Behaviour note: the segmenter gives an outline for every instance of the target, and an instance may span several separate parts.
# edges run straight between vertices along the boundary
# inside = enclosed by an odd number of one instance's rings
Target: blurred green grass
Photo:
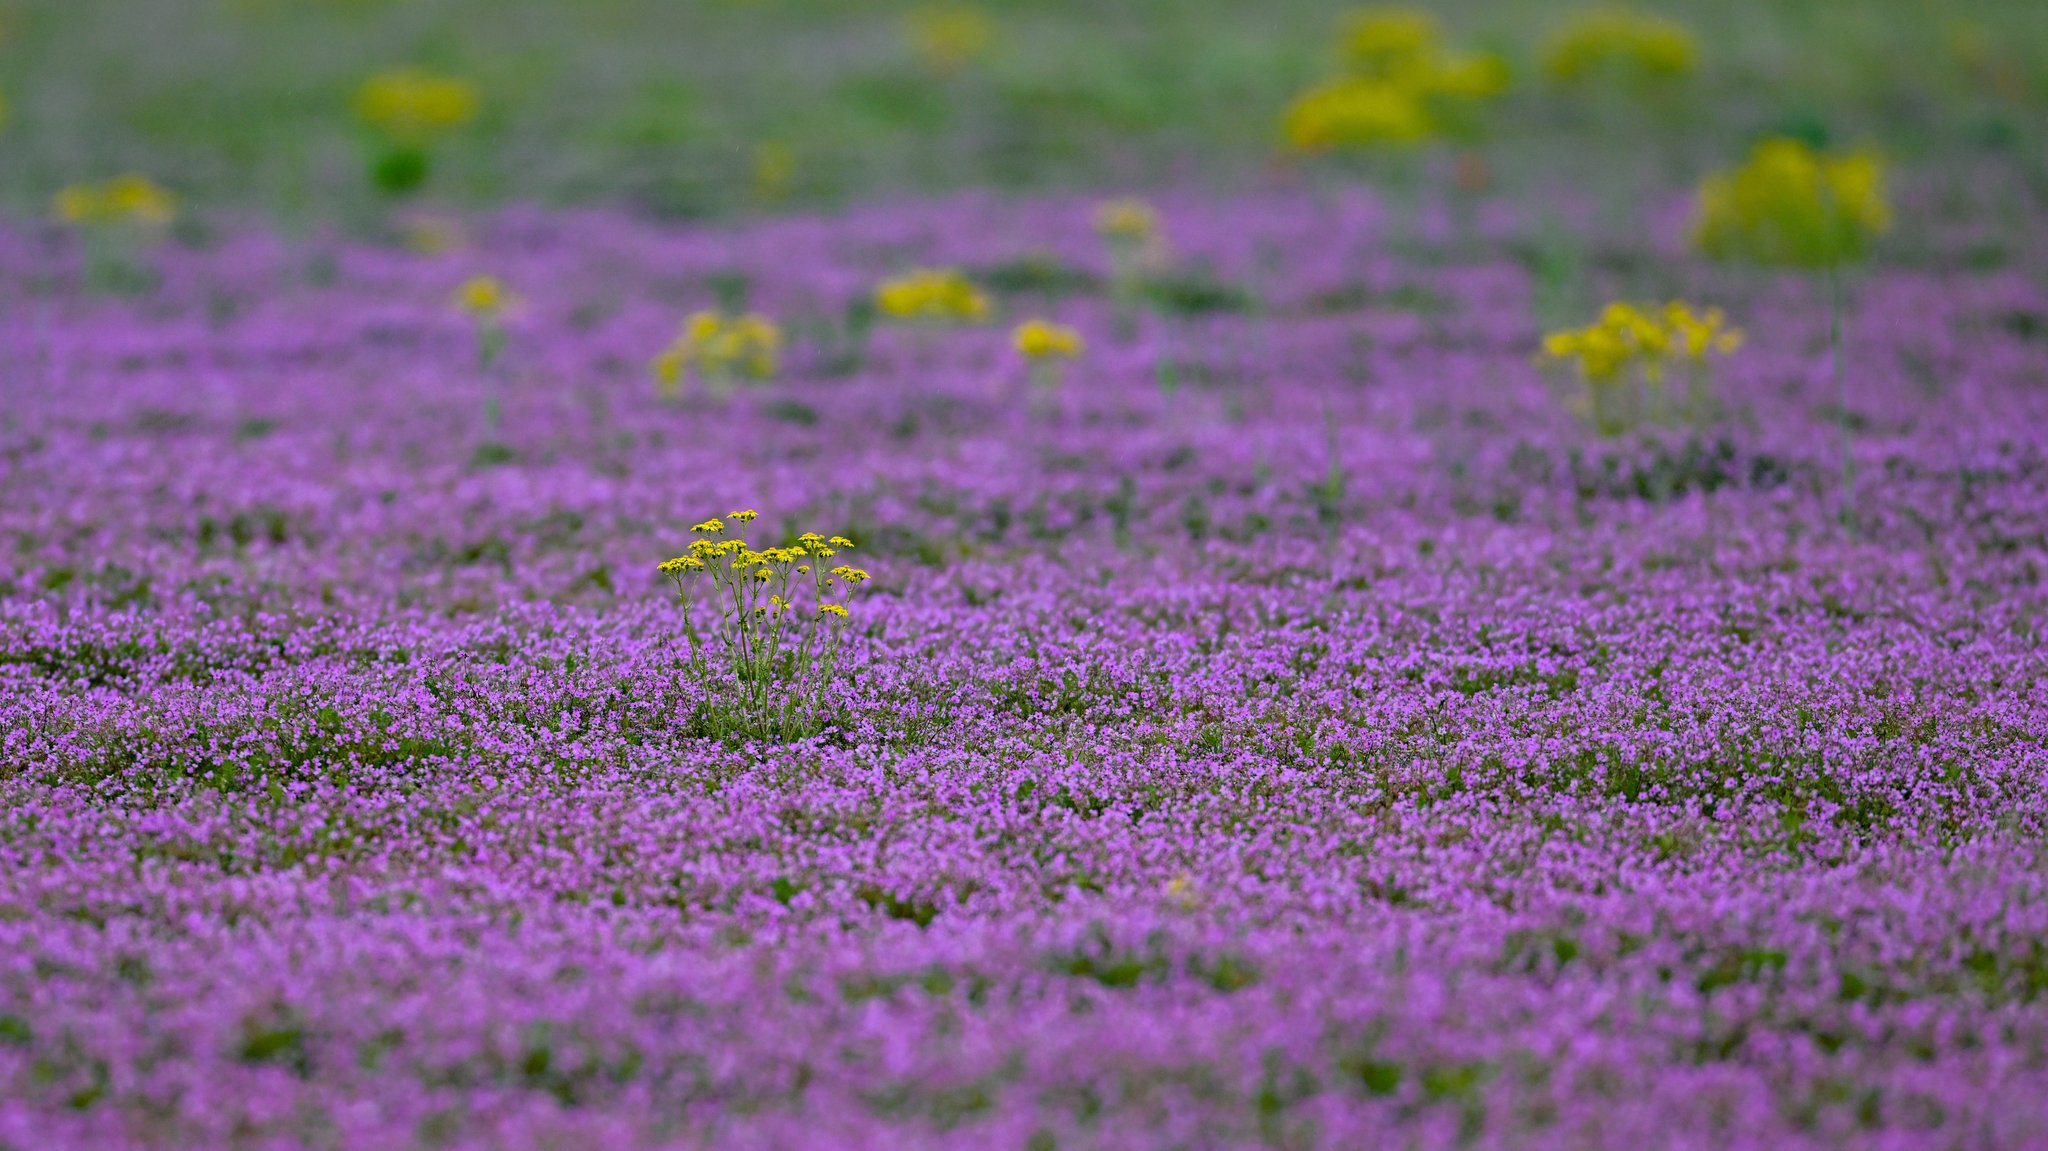
[[[1332,27],[1348,6],[1319,0],[988,0],[996,34],[989,54],[949,77],[922,66],[902,34],[908,4],[863,0],[18,0],[0,4],[9,33],[0,47],[0,91],[12,108],[0,145],[0,205],[36,215],[60,185],[134,169],[158,177],[207,210],[251,209],[307,219],[348,218],[364,204],[365,138],[350,114],[354,89],[370,72],[410,63],[472,79],[485,95],[484,117],[444,148],[430,199],[448,205],[622,203],[668,218],[707,218],[760,207],[810,207],[881,196],[961,189],[1145,188],[1170,181],[1229,189],[1271,178],[1280,109],[1332,66]],[[1515,68],[1517,87],[1498,112],[1489,152],[1513,188],[1583,186],[1593,172],[1617,187],[1662,187],[1726,160],[1756,133],[1789,128],[1878,143],[1903,163],[1963,168],[2009,163],[2043,193],[2041,128],[2048,105],[2048,5],[2035,0],[1687,0],[1650,6],[1699,32],[1703,70],[1680,95],[1648,108],[1622,94],[1566,99],[1544,86],[1535,64],[1546,34],[1577,6],[1528,0],[1457,0],[1431,5],[1457,41],[1500,51]],[[792,158],[786,194],[767,204],[754,169],[764,141]],[[1955,24],[1978,25],[1999,75],[1952,47]]]

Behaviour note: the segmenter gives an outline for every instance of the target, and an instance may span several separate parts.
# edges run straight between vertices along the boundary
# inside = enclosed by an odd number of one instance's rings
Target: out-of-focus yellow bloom
[[[453,302],[457,308],[481,324],[490,325],[501,322],[519,303],[518,298],[496,277],[488,275],[477,275],[463,282],[454,293]]]
[[[482,103],[478,89],[469,82],[413,68],[391,69],[368,78],[357,91],[356,107],[359,117],[396,141],[420,146],[475,120]]]
[[[1829,268],[1864,257],[1875,238],[1891,228],[1882,162],[1869,151],[1828,156],[1795,139],[1775,138],[1758,143],[1744,166],[1710,177],[1701,187],[1693,233],[1696,246],[1713,258],[1745,260],[1763,265]]]
[[[875,291],[875,304],[884,315],[903,320],[970,322],[986,319],[992,309],[988,297],[961,273],[952,269],[920,269],[884,282]]]
[[[773,376],[778,368],[782,339],[780,329],[768,317],[754,312],[734,316],[708,309],[688,317],[679,336],[655,359],[655,373],[663,394],[673,396],[679,392],[687,372],[694,367],[714,389],[722,390],[735,379],[764,380]],[[728,517],[744,523],[755,516],[750,512],[734,512]]]
[[[1640,369],[1647,379],[1657,380],[1668,363],[1678,360],[1702,363],[1711,355],[1728,355],[1742,347],[1743,332],[1728,325],[1724,313],[1716,307],[1698,313],[1685,303],[1674,301],[1655,311],[1624,302],[1609,303],[1596,322],[1584,328],[1563,330],[1545,337],[1543,355],[1553,361],[1574,363],[1589,382],[1600,384],[1615,382],[1631,367]]]
[[[100,184],[75,184],[62,189],[54,199],[54,210],[59,219],[71,224],[85,226],[119,223],[159,226],[169,223],[175,216],[179,200],[175,195],[142,175],[126,174]]]
[[[1320,86],[1301,95],[1288,108],[1282,125],[1287,144],[1301,151],[1319,151],[1339,147],[1416,144],[1432,136],[1432,123],[1419,94],[1411,88],[1377,80],[1343,79]]]
[[[1440,52],[1441,29],[1433,14],[1414,8],[1372,8],[1355,11],[1344,18],[1341,36],[1342,51],[1347,70],[1358,77],[1396,83],[1411,82],[1433,67]]]
[[[1745,340],[1744,332],[1728,325],[1723,310],[1712,307],[1698,313],[1682,302],[1673,301],[1664,308],[1663,321],[1670,335],[1670,354],[1696,363],[1705,361],[1711,355],[1729,355],[1741,348]]]
[[[788,198],[794,185],[797,163],[796,152],[786,142],[770,140],[757,143],[752,150],[752,173],[755,198],[765,203],[778,203]]]
[[[1034,318],[1017,327],[1013,333],[1012,340],[1014,348],[1028,360],[1035,362],[1057,359],[1069,359],[1079,356],[1085,345],[1079,333],[1071,327]]]
[[[1098,235],[1109,241],[1136,244],[1151,243],[1159,234],[1158,214],[1145,200],[1134,198],[1120,198],[1103,202],[1096,209],[1093,216],[1093,226]]]
[[[983,8],[969,4],[933,4],[914,9],[905,17],[904,36],[911,49],[926,66],[943,74],[953,74],[987,53],[994,41],[996,30],[994,20]]]
[[[1697,60],[1697,43],[1692,31],[1680,23],[1619,8],[1592,8],[1577,13],[1550,41],[1544,57],[1544,70],[1554,80],[1566,84],[1583,82],[1605,73],[1641,80],[1673,79],[1693,73]]]

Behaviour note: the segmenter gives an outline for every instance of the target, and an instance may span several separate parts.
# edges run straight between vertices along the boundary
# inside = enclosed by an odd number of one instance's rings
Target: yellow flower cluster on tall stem
[[[372,158],[371,179],[379,189],[393,195],[403,195],[421,188],[431,173],[431,148],[444,137],[476,120],[482,105],[482,97],[473,83],[415,68],[394,68],[369,77],[357,90],[356,115],[377,134],[379,146]]]
[[[1438,24],[1429,13],[1414,9],[1384,8],[1359,11],[1347,19],[1341,42],[1345,68],[1341,75],[1302,94],[1287,108],[1282,126],[1287,145],[1298,151],[1413,146],[1438,137],[1471,135],[1477,131],[1480,108],[1507,89],[1507,67],[1499,58],[1486,53],[1460,54],[1446,50]]]
[[[1667,82],[1691,75],[1697,67],[1698,50],[1696,37],[1684,24],[1624,8],[1600,7],[1580,10],[1553,36],[1545,51],[1543,69],[1555,83],[1578,86],[1604,76],[1640,85]]]
[[[693,669],[707,685],[720,670],[734,676],[739,730],[762,736],[807,735],[822,724],[826,689],[837,674],[851,614],[848,601],[870,578],[866,571],[849,565],[826,566],[840,552],[855,547],[849,538],[806,533],[787,546],[756,550],[743,538],[725,538],[729,522],[743,525],[758,518],[754,510],[740,510],[696,524],[689,552],[660,564],[660,573],[674,585],[682,609]],[[692,596],[692,587],[703,588],[702,596]]]
[[[52,206],[55,217],[76,230],[83,241],[86,281],[97,286],[144,286],[154,277],[144,263],[146,252],[158,242],[178,213],[179,197],[143,175],[130,173],[99,183],[84,183],[67,186],[55,195]]]
[[[1085,345],[1080,333],[1074,328],[1040,319],[1032,319],[1018,326],[1012,333],[1012,346],[1026,362],[1034,395],[1042,402],[1058,391],[1062,382],[1064,364],[1080,356]]]
[[[1617,434],[1644,420],[1664,420],[1678,414],[1691,419],[1702,419],[1712,412],[1710,359],[1731,355],[1743,345],[1743,332],[1730,326],[1720,308],[1699,310],[1676,300],[1657,310],[1623,302],[1610,303],[1592,325],[1551,333],[1542,344],[1546,361],[1572,366],[1585,386],[1584,413],[1602,434]],[[1686,373],[1687,387],[1682,412],[1672,412],[1667,389],[1667,375],[1673,367]]]
[[[732,315],[720,310],[705,310],[688,316],[679,335],[654,361],[655,376],[664,398],[678,397],[688,376],[695,374],[714,398],[724,398],[738,381],[759,382],[772,379],[779,365],[782,333],[774,322],[758,312]]]
[[[1104,201],[1095,208],[1092,221],[1094,230],[1108,248],[1111,269],[1110,294],[1119,338],[1126,338],[1135,331],[1136,312],[1143,295],[1146,277],[1166,263],[1166,250],[1164,233],[1157,211],[1145,200],[1128,197]]]
[[[455,308],[469,318],[474,327],[479,370],[486,377],[485,424],[487,432],[495,432],[500,421],[495,369],[504,349],[507,337],[506,323],[523,302],[497,276],[477,275],[463,282],[454,292],[451,301]]]
[[[1870,151],[1826,154],[1795,138],[1771,138],[1758,143],[1742,166],[1710,177],[1701,185],[1693,232],[1695,246],[1712,258],[1821,273],[1830,309],[1829,342],[1831,371],[1841,416],[1848,415],[1848,390],[1842,334],[1845,309],[1843,269],[1868,257],[1878,238],[1891,229],[1893,219],[1882,162]],[[1854,456],[1846,417],[1841,428],[1843,519],[1854,530]]]

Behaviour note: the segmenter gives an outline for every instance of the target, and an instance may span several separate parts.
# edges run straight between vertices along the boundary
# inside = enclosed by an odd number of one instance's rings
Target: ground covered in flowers
[[[1117,329],[1087,203],[957,200],[715,231],[663,230],[607,216],[502,214],[443,256],[234,230],[162,256],[162,283],[144,295],[82,292],[67,242],[18,226],[0,237],[0,407],[0,1144],[10,1148],[1152,1147],[2014,1147],[2048,1142],[2048,643],[2048,298],[2009,237],[1954,227],[1854,283],[1846,405],[1828,382],[1824,298],[1802,280],[1688,271],[1688,297],[1725,304],[1750,341],[1720,369],[1717,419],[1600,438],[1563,406],[1531,362],[1556,260],[1512,221],[1386,214],[1363,195],[1160,203],[1183,272],[1167,303]],[[775,745],[706,736],[707,684],[687,673],[679,614],[656,570],[703,517],[750,506],[757,542],[811,530],[848,535],[872,573],[823,735]],[[839,318],[879,277],[915,264],[959,264],[992,288],[1005,314],[1071,321],[1090,343],[1055,399],[1033,403],[1000,327],[849,338]],[[719,403],[658,398],[647,360],[736,271],[792,337],[780,380]],[[494,271],[526,299],[501,356],[503,429],[483,442],[484,376],[449,291],[474,270]],[[1590,254],[1587,281],[1638,265]]]

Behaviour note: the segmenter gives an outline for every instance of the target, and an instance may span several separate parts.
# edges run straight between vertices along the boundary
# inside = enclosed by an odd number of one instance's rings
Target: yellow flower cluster
[[[481,96],[473,83],[409,67],[384,71],[367,79],[358,90],[355,107],[361,119],[402,144],[423,145],[475,119],[481,107]]]
[[[1742,167],[1708,178],[1700,191],[1693,238],[1699,248],[1713,258],[1744,260],[1765,265],[1830,269],[1865,256],[1875,238],[1890,229],[1891,217],[1881,160],[1867,150],[1828,156],[1793,138],[1772,138],[1758,144]]]
[[[774,321],[756,312],[733,316],[707,309],[687,318],[679,335],[655,360],[654,371],[664,394],[673,395],[680,390],[686,371],[694,366],[714,389],[722,391],[736,378],[763,380],[773,377],[778,367],[783,336]]]
[[[941,74],[955,73],[987,53],[995,40],[995,22],[984,9],[969,3],[928,4],[908,12],[904,24],[905,39],[917,57],[930,69]]]
[[[1012,340],[1014,348],[1028,360],[1034,362],[1055,359],[1072,359],[1082,352],[1084,343],[1079,333],[1074,328],[1034,318],[1017,327],[1013,333]]]
[[[1640,80],[1672,79],[1693,73],[1697,63],[1697,43],[1692,31],[1680,23],[1619,8],[1592,8],[1577,13],[1550,41],[1544,59],[1545,72],[1554,80],[1568,84],[1582,83],[1604,73]]]
[[[1621,301],[1609,304],[1594,325],[1550,334],[1543,343],[1544,356],[1556,362],[1574,362],[1586,379],[1595,383],[1613,382],[1631,367],[1640,367],[1647,379],[1659,379],[1666,365],[1675,362],[1705,363],[1709,356],[1725,356],[1741,348],[1744,333],[1728,325],[1724,313],[1716,307],[1696,313],[1689,305],[1673,301],[1660,310],[1648,310]]]
[[[809,560],[834,558],[840,550],[855,547],[847,537],[805,533],[789,546],[755,550],[744,538],[717,539],[727,530],[724,520],[714,518],[694,525],[691,532],[707,537],[693,541],[688,553],[663,562],[657,570],[674,581],[693,573],[708,572],[733,594],[736,607],[761,615],[778,614],[793,605],[787,594],[791,577],[811,576],[820,596],[843,585],[849,589],[872,578],[865,570],[848,565],[835,566],[828,572],[815,572]],[[843,619],[848,614],[844,606],[819,600],[819,613]],[[747,593],[748,581],[754,584],[773,584],[776,589],[764,599]],[[731,512],[726,518],[738,523],[752,522],[758,513],[747,510]]]
[[[948,322],[971,322],[985,319],[992,310],[989,298],[960,272],[950,269],[921,269],[883,282],[875,292],[875,304],[883,314],[897,319]]]
[[[496,277],[488,275],[477,275],[463,282],[456,290],[452,298],[454,306],[480,324],[493,325],[502,321],[519,303],[518,297],[513,293]]]
[[[1301,94],[1288,108],[1283,119],[1283,133],[1290,147],[1305,151],[1417,143],[1452,131],[1470,120],[1477,107],[1504,92],[1509,81],[1505,62],[1488,53],[1458,54],[1444,48],[1439,26],[1430,14],[1415,9],[1391,8],[1361,10],[1347,20],[1342,43],[1346,74]]]
[[[142,175],[127,174],[99,184],[76,184],[64,188],[55,196],[54,209],[57,217],[67,223],[84,226],[115,224],[165,225],[175,217],[178,201],[175,195]]]

